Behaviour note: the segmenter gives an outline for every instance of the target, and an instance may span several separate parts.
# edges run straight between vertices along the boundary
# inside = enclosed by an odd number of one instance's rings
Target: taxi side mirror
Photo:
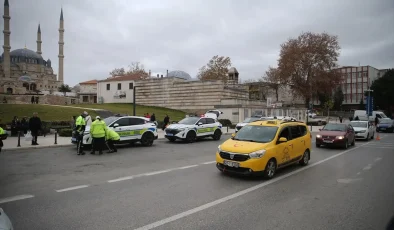
[[[235,135],[237,134],[233,133],[231,135],[232,138],[236,136]]]
[[[118,123],[114,123],[113,126],[114,127],[118,127],[120,125]]]
[[[279,142],[278,140],[279,143],[283,143],[288,141],[287,138],[283,137],[279,138]]]

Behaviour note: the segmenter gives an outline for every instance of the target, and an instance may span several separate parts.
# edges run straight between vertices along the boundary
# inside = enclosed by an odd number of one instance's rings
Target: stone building
[[[57,89],[63,82],[63,64],[64,56],[63,52],[64,40],[64,27],[63,12],[62,9],[60,15],[59,36],[59,64],[58,77],[53,71],[50,59],[45,60],[42,55],[41,46],[41,30],[40,25],[38,25],[37,38],[37,50],[33,51],[26,48],[11,50],[11,42],[10,37],[11,33],[10,22],[10,9],[9,0],[4,0],[4,28],[3,32],[4,36],[4,52],[0,58],[0,93],[13,94],[27,94],[36,93],[39,91],[57,91]]]
[[[79,82],[80,90],[78,93],[79,102],[82,103],[92,104],[93,103],[97,103],[97,85],[98,81],[96,80],[89,80],[91,81]]]

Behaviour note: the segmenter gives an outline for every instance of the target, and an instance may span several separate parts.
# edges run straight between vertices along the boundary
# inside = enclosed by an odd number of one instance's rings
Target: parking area
[[[120,148],[118,153],[113,154],[76,156],[74,146],[6,152],[0,156],[0,205],[10,217],[16,229],[64,229],[64,225],[69,229],[236,229],[287,229],[292,226],[302,226],[306,229],[349,229],[367,224],[371,229],[380,229],[394,212],[393,199],[394,185],[388,176],[393,174],[394,170],[390,163],[394,161],[394,134],[380,134],[381,140],[357,141],[355,147],[351,147],[347,150],[331,148],[313,148],[310,163],[307,167],[293,166],[279,171],[275,178],[269,181],[259,178],[247,178],[227,175],[219,172],[215,166],[215,153],[217,146],[231,135],[225,135],[220,142],[209,139],[189,144],[181,142],[172,143],[164,139],[159,140],[151,147],[136,146]],[[245,215],[254,209],[255,215]],[[367,195],[375,192],[379,197]],[[302,220],[302,216],[314,216]],[[367,210],[376,210],[373,215]],[[383,180],[376,180],[377,176]]]

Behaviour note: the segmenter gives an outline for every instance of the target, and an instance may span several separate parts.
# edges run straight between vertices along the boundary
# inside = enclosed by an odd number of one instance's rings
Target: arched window
[[[28,83],[23,83],[23,87],[27,89],[25,90],[29,90],[30,88]]]

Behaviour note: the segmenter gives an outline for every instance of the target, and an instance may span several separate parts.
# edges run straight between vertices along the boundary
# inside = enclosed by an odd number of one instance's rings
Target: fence
[[[268,108],[264,109],[256,109],[252,110],[252,114],[250,115],[261,116],[269,117],[280,116],[288,116],[296,118],[298,120],[305,121],[306,119],[306,109],[289,109],[271,108]]]
[[[320,111],[319,114],[319,116],[327,116],[329,115],[331,117],[340,117],[349,119],[349,118],[354,116],[354,112],[344,111],[330,111],[329,114],[327,110],[324,111]]]

